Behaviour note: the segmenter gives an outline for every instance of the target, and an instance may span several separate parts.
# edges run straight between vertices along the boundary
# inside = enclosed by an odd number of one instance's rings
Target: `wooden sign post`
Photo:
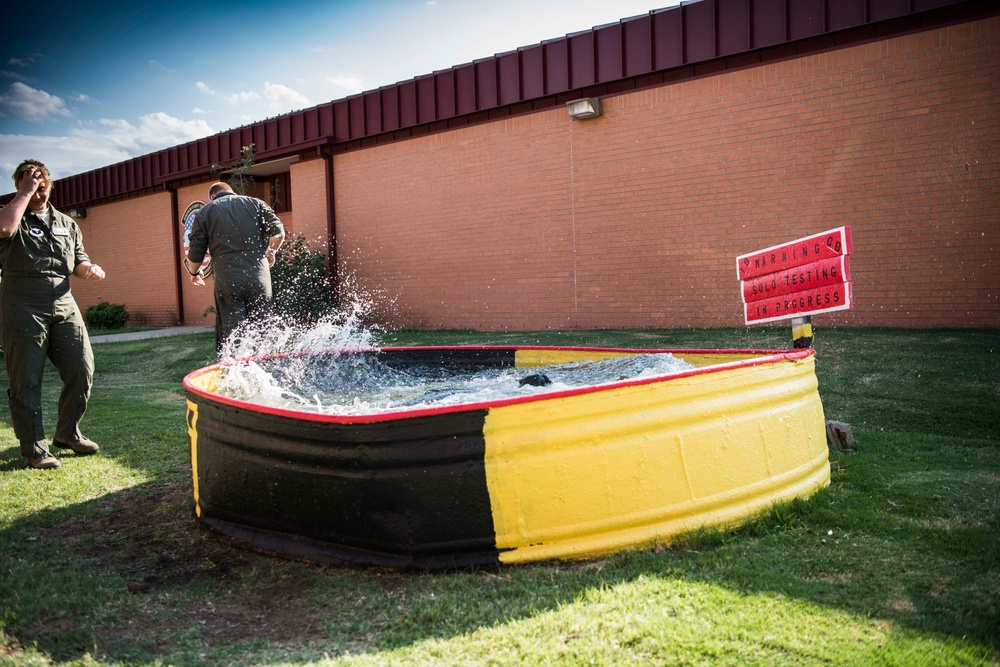
[[[740,281],[746,324],[792,319],[794,347],[810,347],[812,343],[811,314],[848,309],[852,306],[849,256],[852,252],[851,228],[845,226],[737,257],[737,276]]]

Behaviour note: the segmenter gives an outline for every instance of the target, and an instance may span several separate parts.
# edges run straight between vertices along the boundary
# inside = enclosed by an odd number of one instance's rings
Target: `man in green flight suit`
[[[42,163],[35,160],[24,160],[14,172],[13,178],[17,192],[8,205],[0,210],[0,335],[10,384],[8,395],[13,429],[30,467],[37,469],[59,468],[61,463],[50,453],[44,434],[41,401],[41,386],[46,356],[58,369],[63,385],[58,404],[58,415],[52,445],[84,455],[96,453],[99,445],[80,434],[79,425],[85,413],[92,385],[94,362],[88,333],[78,307],[70,291],[69,276],[93,280],[103,280],[106,274],[101,267],[92,263],[84,249],[81,231],[74,220],[56,210],[48,201],[53,187],[50,173]]]
[[[227,183],[216,182],[209,189],[209,202],[198,211],[190,231],[188,257],[193,285],[205,286],[201,266],[207,251],[211,255],[215,283],[214,292],[216,315],[216,349],[221,353],[227,340],[248,321],[258,320],[269,314],[272,297],[270,271],[285,235],[281,221],[269,206],[258,198],[236,194]]]

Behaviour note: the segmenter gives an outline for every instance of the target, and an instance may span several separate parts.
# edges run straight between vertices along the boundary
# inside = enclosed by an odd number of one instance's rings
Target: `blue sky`
[[[673,0],[300,0],[296,2],[249,0],[236,4],[165,2],[70,2],[40,6],[20,1],[5,11],[5,36],[0,42],[0,165],[6,178],[23,158],[41,159],[59,179],[240,126],[582,30],[679,3]],[[14,191],[8,179],[0,192]]]

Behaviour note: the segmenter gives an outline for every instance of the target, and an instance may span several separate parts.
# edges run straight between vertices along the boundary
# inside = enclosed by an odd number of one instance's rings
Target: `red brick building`
[[[391,323],[411,327],[493,330],[738,326],[743,320],[735,256],[845,224],[853,227],[853,309],[816,316],[817,324],[917,327],[1000,327],[1000,278],[993,265],[1000,251],[1000,8],[997,3],[965,0],[700,0],[512,51],[255,124],[57,182],[54,199],[61,210],[79,209],[88,251],[110,274],[101,284],[76,283],[74,289],[82,308],[102,300],[125,304],[137,319],[153,324],[210,324],[211,291],[192,288],[180,273],[180,217],[190,202],[204,200],[214,165],[239,159],[241,146],[255,145],[254,173],[262,194],[285,192],[278,209],[288,230],[327,250],[338,273],[385,297]],[[600,98],[603,115],[585,120],[570,119],[565,102],[584,97]]]

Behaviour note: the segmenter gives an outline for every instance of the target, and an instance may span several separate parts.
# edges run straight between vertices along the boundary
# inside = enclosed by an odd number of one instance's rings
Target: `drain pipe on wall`
[[[173,250],[175,275],[175,286],[177,307],[178,325],[184,325],[185,321],[184,303],[183,296],[183,278],[180,272],[181,266],[181,262],[176,259],[182,255],[180,232],[180,223],[178,211],[178,196],[176,187],[171,185],[166,187],[170,194],[171,217]]]
[[[335,216],[335,194],[333,152],[332,147],[327,146],[319,149],[324,161],[327,196],[328,248],[328,258],[331,281],[334,289],[338,289],[338,271],[337,240]]]

